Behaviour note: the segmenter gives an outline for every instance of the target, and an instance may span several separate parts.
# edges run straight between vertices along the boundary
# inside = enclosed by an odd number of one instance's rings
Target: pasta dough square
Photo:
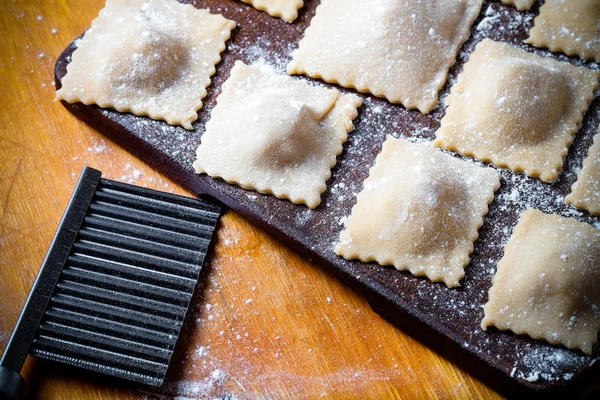
[[[594,135],[594,142],[589,150],[588,155],[583,162],[582,168],[578,174],[577,180],[571,188],[571,192],[566,198],[566,202],[580,209],[585,210],[594,215],[600,216],[600,134]]]
[[[303,7],[303,0],[240,0],[243,2],[251,5],[256,9],[267,12],[270,16],[279,17],[289,23],[293,22],[298,16],[298,10]]]
[[[578,127],[598,85],[598,72],[532,54],[506,44],[485,39],[475,48],[447,99],[448,107],[440,128],[436,133],[435,145],[471,157],[535,177],[547,182],[555,180]]]
[[[502,0],[502,3],[505,4],[514,6],[517,10],[522,11],[528,10],[532,7],[535,2],[535,0]]]
[[[247,66],[239,60],[235,65],[218,98],[197,151],[197,159],[194,164],[196,172],[220,178],[244,188],[268,194],[313,208],[320,204],[320,196],[326,189],[326,182],[330,177],[338,155],[342,152],[342,145],[347,139],[347,133],[353,129],[352,121],[357,115],[357,109],[363,102],[357,95],[341,95],[338,90],[313,86],[305,82],[295,80],[288,76],[276,74],[271,67],[264,65]]]
[[[197,112],[202,106],[206,91],[231,31],[235,26],[234,22],[189,5],[183,5],[174,0],[107,0],[105,7],[79,42],[67,67],[67,74],[62,80],[62,87],[56,92],[56,100],[64,100],[70,103],[96,104],[104,108],[112,108],[122,112],[128,112],[192,129],[192,124],[198,117]]]
[[[417,108],[423,113],[428,113],[436,106],[438,93],[444,84],[450,67],[454,62],[460,46],[468,38],[471,25],[479,13],[483,0],[323,0],[287,68],[289,74],[303,74],[385,98],[391,102],[403,104],[407,108]]]
[[[382,151],[377,157],[363,188],[340,236],[340,241],[334,249],[337,254],[349,260],[356,259],[366,262],[376,261],[381,265],[392,265],[399,270],[407,270],[416,276],[425,276],[434,282],[443,282],[449,287],[456,287],[464,276],[464,269],[467,265],[489,204],[493,200],[495,191],[500,185],[500,175],[495,169],[483,168],[455,158],[424,144],[414,144],[402,139],[389,138],[384,142]]]
[[[535,18],[533,27],[529,33],[529,37],[526,42],[542,48],[547,48],[554,52],[562,52],[568,56],[576,55],[584,59],[600,62],[600,2],[596,0],[546,0],[540,9],[539,15]]]
[[[489,300],[484,308],[484,318],[481,325],[485,331],[490,325],[502,330],[510,330],[519,335],[526,334],[535,339],[542,339],[552,344],[561,344],[571,349],[579,349],[587,354],[591,354],[593,344],[597,342],[600,325],[600,231],[588,224],[556,215],[549,215],[534,209],[528,209],[522,215],[505,248],[504,257],[500,260],[489,294]]]

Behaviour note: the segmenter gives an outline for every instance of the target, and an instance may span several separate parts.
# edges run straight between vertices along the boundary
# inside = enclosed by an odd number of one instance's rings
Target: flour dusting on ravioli
[[[479,13],[483,0],[323,0],[287,68],[289,74],[304,74],[372,94],[420,111],[426,114],[436,106],[438,93],[445,83],[448,70],[454,62],[460,46],[468,38],[471,25]]]
[[[412,144],[405,140],[389,137],[384,143],[383,148],[369,174],[346,223],[346,228],[341,234],[334,252],[347,259],[358,259],[365,262],[375,261],[382,265],[392,265],[399,270],[407,270],[417,276],[425,276],[435,282],[443,282],[450,287],[456,287],[464,276],[464,270],[467,265],[485,215],[500,183],[499,173],[493,169],[480,167],[452,157],[424,144]]]
[[[534,209],[528,209],[522,214],[504,251],[504,257],[500,260],[489,294],[489,299],[484,308],[485,316],[481,324],[483,330],[492,325],[501,330],[510,330],[517,334],[526,334],[535,339],[541,339],[553,344],[559,344],[591,354],[593,344],[597,342],[600,325],[600,231],[592,226],[569,218],[544,213]]]
[[[594,141],[588,152],[588,156],[584,159],[582,167],[577,176],[577,181],[572,185],[571,192],[566,198],[566,202],[578,208],[589,212],[594,215],[600,216],[600,132],[594,136]]]
[[[235,23],[222,17],[173,0],[108,0],[105,7],[79,42],[62,80],[62,87],[56,92],[56,100],[64,100],[70,103],[96,104],[100,106],[168,122],[173,125],[180,125],[187,129],[192,129],[192,123],[198,118],[197,112],[201,107],[217,63]]]
[[[533,27],[529,33],[529,37],[526,42],[542,48],[547,48],[554,52],[562,52],[568,55],[576,55],[584,59],[600,62],[600,1],[596,0],[546,0],[540,8],[539,15],[535,18]]]
[[[446,101],[448,106],[440,128],[436,133],[435,145],[468,156],[549,182],[557,178],[570,145],[598,84],[599,72],[529,53],[504,43],[485,39],[476,46]]]
[[[205,173],[213,177],[218,177],[247,189],[254,190],[314,208],[319,204],[337,157],[342,151],[342,145],[347,139],[347,133],[353,129],[352,121],[357,115],[357,109],[363,102],[357,95],[342,95],[338,90],[319,87],[278,74],[268,65],[248,66],[238,60],[232,70],[208,122],[197,151],[194,167],[198,173]]]

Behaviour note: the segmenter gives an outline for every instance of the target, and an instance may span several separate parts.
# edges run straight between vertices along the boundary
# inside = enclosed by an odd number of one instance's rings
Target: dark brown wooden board
[[[440,95],[440,105],[427,116],[366,94],[355,125],[329,181],[320,206],[314,210],[266,195],[244,190],[221,180],[195,174],[192,165],[207,119],[236,59],[251,63],[261,60],[272,65],[282,73],[320,1],[308,0],[294,24],[288,24],[238,1],[208,0],[193,3],[200,8],[206,8],[238,22],[214,77],[192,132],[163,122],[87,105],[63,103],[66,108],[145,161],[195,193],[212,196],[246,217],[344,281],[368,299],[373,309],[405,331],[429,345],[504,393],[524,390],[546,395],[557,390],[587,391],[598,387],[600,345],[596,345],[591,356],[492,328],[485,332],[479,327],[495,267],[520,213],[530,206],[600,226],[600,219],[569,207],[564,202],[589,147],[600,120],[600,100],[594,100],[570,149],[563,172],[555,183],[550,184],[502,169],[502,185],[490,207],[461,287],[455,289],[372,263],[349,261],[335,255],[333,248],[343,227],[341,221],[348,215],[387,134],[416,141],[431,141],[444,113],[443,102],[475,45],[484,37],[507,42],[535,53],[595,69],[596,64],[534,48],[523,43],[538,11],[539,3],[529,12],[520,12],[496,2],[485,1],[481,13],[473,26],[470,39],[460,49],[457,61],[450,71],[448,81]],[[55,73],[58,88],[75,47],[72,43],[57,60]],[[333,86],[307,77],[296,77],[302,80]]]

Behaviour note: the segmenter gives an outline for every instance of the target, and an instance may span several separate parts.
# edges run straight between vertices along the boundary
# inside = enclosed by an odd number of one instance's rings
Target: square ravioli
[[[571,192],[566,198],[566,202],[581,210],[585,210],[594,215],[600,216],[600,133],[594,136],[594,143],[589,149],[587,157],[584,159],[582,168],[577,175],[577,181],[571,186]]]
[[[303,0],[240,0],[243,2],[251,5],[256,9],[267,12],[270,16],[279,17],[289,23],[293,22],[298,16],[298,10],[303,7]]]
[[[510,330],[519,335],[526,334],[535,339],[542,339],[552,344],[561,344],[571,349],[579,349],[587,354],[591,354],[593,344],[597,342],[600,325],[600,231],[588,224],[556,215],[549,215],[534,209],[528,209],[522,215],[505,248],[504,255],[500,261],[489,294],[489,299],[484,308],[484,318],[481,325],[484,330],[493,325],[501,330]]]
[[[440,128],[436,133],[435,145],[483,161],[549,182],[556,179],[573,138],[598,85],[598,72],[536,55],[500,42],[485,39],[476,46],[446,101],[448,106]]]
[[[478,233],[496,190],[500,185],[500,175],[496,170],[482,167],[460,160],[424,144],[414,144],[402,139],[388,137],[369,174],[340,236],[340,241],[335,248],[335,253],[349,260],[356,259],[366,262],[375,261],[381,265],[392,265],[399,270],[407,270],[416,276],[425,276],[434,282],[443,282],[449,287],[456,287],[464,276],[464,268],[468,265]]]
[[[510,5],[514,6],[517,10],[522,11],[528,10],[532,7],[535,2],[535,0],[502,0],[502,4]]]
[[[104,108],[112,108],[121,112],[128,112],[192,129],[191,123],[195,121],[215,69],[235,23],[222,17],[173,0],[107,0],[106,4],[78,44],[67,67],[67,73],[62,80],[62,87],[56,92],[56,100],[64,100],[70,103],[96,104]]]
[[[338,90],[314,86],[306,82],[295,80],[288,76],[276,74],[272,68],[266,65],[247,66],[239,60],[235,65],[218,98],[196,153],[195,170],[243,187],[314,208],[319,204],[337,157],[342,151],[342,145],[347,139],[347,133],[353,129],[352,122],[362,101],[358,96],[341,94]]]
[[[535,19],[533,28],[529,31],[529,37],[526,42],[542,48],[547,48],[554,52],[561,52],[570,56],[575,55],[585,59],[600,62],[600,2],[596,0],[546,0],[540,9],[539,14]]]
[[[372,94],[403,105],[407,108],[417,108],[425,114],[436,106],[438,93],[444,84],[450,67],[454,62],[460,46],[468,38],[471,25],[479,13],[483,0],[323,0],[316,10],[316,14],[287,67],[290,74],[304,74]]]

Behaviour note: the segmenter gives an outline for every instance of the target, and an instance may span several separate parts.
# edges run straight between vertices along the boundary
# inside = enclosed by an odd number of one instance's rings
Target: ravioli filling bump
[[[244,188],[268,194],[313,208],[319,205],[328,179],[347,138],[347,133],[353,129],[352,121],[357,115],[357,109],[363,102],[358,96],[341,94],[338,90],[319,87],[278,74],[268,65],[246,65],[238,60],[232,70],[208,122],[196,153],[195,170],[240,186]]]
[[[464,270],[467,265],[489,204],[493,200],[495,191],[500,185],[500,174],[492,168],[483,168],[455,158],[424,144],[414,144],[402,139],[389,138],[383,143],[383,148],[369,174],[340,236],[340,241],[334,249],[337,254],[347,259],[358,259],[365,262],[375,261],[381,265],[392,265],[399,270],[407,270],[417,276],[425,276],[435,282],[443,282],[450,287],[456,287],[464,276]]]
[[[573,138],[598,85],[599,72],[536,55],[500,42],[484,39],[477,46],[452,88],[446,102],[448,107],[434,141],[434,145],[502,167],[550,182],[556,179]]]
[[[454,62],[460,46],[468,38],[471,25],[478,16],[483,0],[323,0],[316,10],[316,14],[287,67],[288,74],[303,74],[381,97],[412,109],[416,108],[423,113],[428,113],[436,106],[438,93],[445,83],[449,68]]]
[[[128,112],[192,129],[192,124],[198,117],[197,112],[201,107],[217,63],[231,32],[236,26],[234,22],[189,5],[181,4],[175,0],[107,0],[105,7],[79,42],[62,80],[62,86],[56,93],[56,100],[64,100],[70,103],[96,104],[104,108],[112,108],[121,112]]]
[[[535,339],[545,340],[551,344],[560,344],[571,349],[577,349],[591,355],[593,345],[597,340],[600,329],[600,231],[591,225],[557,215],[549,215],[534,209],[528,209],[523,213],[508,242],[493,279],[481,326],[485,331],[490,325],[502,330],[510,330],[517,334],[525,334]]]

